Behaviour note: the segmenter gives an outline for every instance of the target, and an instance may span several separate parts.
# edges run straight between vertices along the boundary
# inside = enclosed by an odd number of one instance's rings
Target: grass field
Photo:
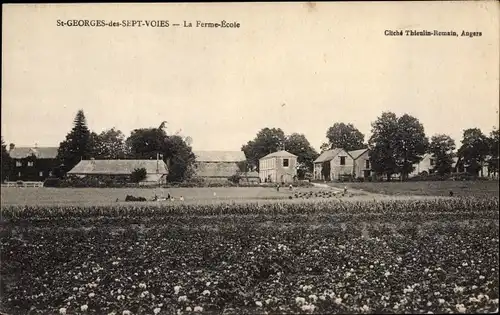
[[[90,205],[115,203],[117,198],[122,203],[127,195],[132,195],[138,197],[143,197],[148,200],[152,200],[155,194],[159,197],[165,197],[169,194],[173,197],[177,199],[183,196],[186,202],[197,201],[257,200],[276,199],[286,199],[293,193],[285,189],[281,188],[279,192],[272,188],[250,187],[232,188],[123,188],[26,188],[6,187],[1,189],[1,199],[2,205],[23,204],[37,204],[41,205],[62,204],[85,204]],[[313,188],[295,188],[294,192],[305,190],[318,190]]]
[[[332,183],[331,186],[340,188],[346,186],[351,189],[357,189],[372,193],[388,195],[416,196],[448,196],[451,190],[455,196],[499,196],[499,181],[426,181],[421,182],[371,182],[349,183]]]

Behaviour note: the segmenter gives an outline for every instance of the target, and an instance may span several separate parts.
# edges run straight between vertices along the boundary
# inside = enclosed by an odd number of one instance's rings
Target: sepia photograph
[[[51,314],[157,315],[222,314],[452,314],[499,313],[499,190],[500,4],[496,1],[434,1],[356,2],[134,3],[2,4],[0,283],[0,315]]]

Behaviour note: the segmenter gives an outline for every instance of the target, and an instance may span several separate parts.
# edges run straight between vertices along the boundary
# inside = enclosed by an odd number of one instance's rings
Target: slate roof
[[[10,157],[14,159],[18,159],[25,158],[33,154],[39,159],[56,159],[58,151],[58,147],[39,147],[35,148],[29,147],[14,147],[9,153]]]
[[[157,160],[81,160],[74,168],[68,172],[68,174],[109,175],[129,175],[136,169],[141,168],[145,168],[148,174],[156,174],[157,170]],[[158,163],[159,174],[168,174],[167,167],[164,161],[160,160]]]
[[[361,149],[350,151],[348,151],[349,155],[355,160],[358,158],[368,150],[368,149],[364,148],[366,149]]]
[[[264,159],[274,157],[297,157],[297,156],[293,154],[283,150],[275,152],[274,152],[267,155],[261,158],[262,159]]]
[[[196,161],[201,162],[236,162],[245,161],[246,157],[243,151],[193,151],[196,157]]]
[[[343,149],[339,148],[335,148],[324,152],[313,162],[315,163],[319,163],[323,162],[330,161],[338,155]]]

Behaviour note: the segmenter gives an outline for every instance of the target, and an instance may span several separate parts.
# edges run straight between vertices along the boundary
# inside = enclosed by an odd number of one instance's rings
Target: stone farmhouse
[[[259,175],[261,182],[284,183],[290,183],[294,182],[297,178],[297,156],[293,154],[283,150],[277,152],[271,153],[263,157],[259,161]]]
[[[351,155],[343,149],[339,148],[335,148],[324,152],[314,161],[314,165],[313,178],[316,180],[324,180],[329,181],[342,179],[346,177],[351,177],[353,173],[354,165],[354,160]]]
[[[166,163],[162,160],[96,160],[92,159],[90,160],[82,160],[72,169],[67,174],[70,176],[76,176],[81,178],[91,176],[101,178],[110,177],[117,180],[129,181],[131,173],[136,169],[142,168],[146,169],[146,177],[140,184],[145,185],[162,184],[166,182],[166,177],[168,174],[168,169]]]
[[[57,165],[57,161],[56,159],[58,151],[58,147],[37,147],[36,145],[33,147],[17,147],[13,144],[10,144],[9,149],[9,154],[12,160],[9,174],[8,175],[7,181],[43,181],[50,176],[52,171]]]

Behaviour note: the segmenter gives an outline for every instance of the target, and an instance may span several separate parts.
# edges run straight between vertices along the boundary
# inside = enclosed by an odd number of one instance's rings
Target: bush
[[[146,169],[144,168],[138,168],[140,169],[135,169],[131,174],[131,182],[136,183],[138,183],[146,179],[147,173]]]
[[[61,180],[58,178],[47,178],[44,182],[43,186],[46,187],[60,187],[61,183]]]
[[[235,184],[238,184],[240,182],[241,178],[242,177],[238,174],[235,174],[231,176],[227,179],[231,182]]]

